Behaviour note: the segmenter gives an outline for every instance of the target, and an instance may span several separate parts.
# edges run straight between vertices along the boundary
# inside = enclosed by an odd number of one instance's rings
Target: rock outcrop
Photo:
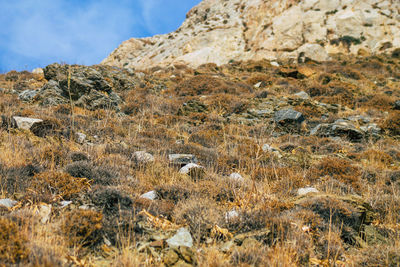
[[[331,53],[348,53],[358,55],[367,55],[377,53],[389,53],[400,47],[400,2],[396,0],[284,0],[254,0],[250,1],[238,0],[225,1],[221,0],[205,0],[188,12],[187,18],[179,29],[172,33],[146,38],[133,38],[124,42],[101,63],[108,65],[141,69],[145,69],[160,65],[184,63],[194,67],[206,63],[225,64],[232,61],[245,60],[256,60],[267,59],[272,60],[302,62],[306,60],[323,61],[328,60]]]

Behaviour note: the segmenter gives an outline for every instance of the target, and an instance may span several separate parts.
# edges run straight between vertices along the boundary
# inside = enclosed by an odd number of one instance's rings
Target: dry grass
[[[307,65],[316,74],[306,77],[297,74],[287,77],[267,62],[237,62],[223,66],[205,65],[195,70],[182,66],[146,71],[131,90],[115,90],[124,100],[120,112],[109,110],[88,110],[73,106],[74,122],[71,117],[71,106],[64,105],[48,108],[20,101],[8,92],[16,88],[37,89],[47,81],[28,72],[0,74],[0,87],[6,88],[6,93],[0,93],[0,112],[5,115],[0,132],[0,170],[1,196],[19,201],[13,209],[0,208],[0,265],[20,264],[26,266],[157,266],[163,263],[167,253],[178,256],[177,263],[190,262],[181,251],[175,255],[163,242],[173,235],[178,227],[187,227],[194,239],[193,255],[198,266],[396,266],[399,258],[400,207],[400,173],[399,112],[393,109],[393,103],[400,97],[398,80],[388,82],[385,77],[396,77],[399,59],[383,56],[361,59],[343,57],[325,65]],[[310,136],[308,131],[320,123],[328,123],[355,115],[362,115],[383,129],[379,138],[355,143],[340,139]],[[283,128],[274,128],[273,111],[290,106],[305,115],[308,125],[295,133]],[[195,155],[206,171],[194,180],[188,175],[179,173],[179,167],[167,162],[170,153],[187,153]],[[8,119],[14,115],[42,118],[46,120],[31,131],[10,128]],[[155,156],[155,162],[135,165],[132,154],[143,149]],[[84,144],[77,144],[70,135],[71,122],[75,131],[85,133],[88,137]],[[40,219],[40,205],[51,204],[50,219],[43,224]],[[308,186],[315,187],[321,194],[297,196],[297,189]],[[310,94],[311,100],[302,100],[292,95],[302,90]],[[141,195],[152,190],[156,192],[157,200],[142,199]],[[229,175],[234,172],[240,173],[244,181],[231,181]],[[263,151],[263,144],[268,144],[277,151]],[[327,108],[316,101],[339,106]],[[301,73],[298,67],[290,66],[294,73]],[[73,201],[64,208],[61,201]],[[363,126],[360,118],[355,127]],[[253,86],[261,81],[260,89]],[[259,110],[262,115],[253,115]]]

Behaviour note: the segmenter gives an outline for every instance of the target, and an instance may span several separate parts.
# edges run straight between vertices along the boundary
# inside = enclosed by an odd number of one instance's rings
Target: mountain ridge
[[[400,47],[400,8],[400,3],[393,0],[387,1],[368,0],[360,1],[338,0],[331,1],[325,0],[279,0],[267,1],[259,0],[243,1],[205,0],[187,12],[187,18],[177,30],[168,34],[144,38],[132,38],[124,42],[105,59],[102,64],[121,67],[144,69],[156,66],[165,66],[171,64],[187,64],[193,68],[206,63],[225,64],[231,61],[267,59],[273,61],[295,62],[310,59],[316,61],[325,61],[330,59],[329,54],[341,53],[359,55],[366,55],[390,52]]]

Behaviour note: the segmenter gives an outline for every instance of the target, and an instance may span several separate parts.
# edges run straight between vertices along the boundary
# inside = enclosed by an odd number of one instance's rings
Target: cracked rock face
[[[146,69],[159,65],[166,65],[183,63],[195,67],[205,63],[225,64],[231,61],[240,60],[258,60],[262,59],[299,62],[309,59],[316,61],[328,61],[330,53],[346,53],[364,55],[374,53],[389,53],[400,47],[400,2],[396,0],[276,0],[253,0],[249,1],[241,0],[205,0],[188,12],[187,18],[178,30],[172,33],[146,38],[137,39],[133,38],[122,43],[110,56],[103,60],[102,64],[128,68]]]

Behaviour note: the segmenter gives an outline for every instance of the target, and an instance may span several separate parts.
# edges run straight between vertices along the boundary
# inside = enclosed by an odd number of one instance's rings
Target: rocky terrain
[[[233,61],[254,60],[263,60],[293,62],[309,60],[320,61],[327,61],[331,53],[340,53],[367,56],[372,54],[389,53],[400,47],[400,0],[291,0],[253,0],[249,1],[237,0],[204,0],[187,14],[187,18],[180,28],[171,33],[147,38],[131,39],[124,42],[114,51],[102,63],[107,65],[140,69],[145,69],[161,65],[166,66],[172,63],[178,63],[187,64],[192,67],[197,67],[204,63],[226,64]]]
[[[0,266],[309,266],[400,266],[400,2],[395,0],[377,1],[318,0],[242,1],[205,0],[190,11],[182,27],[170,34],[126,41],[99,65],[90,66],[55,64],[29,72],[11,71],[0,76]]]
[[[278,66],[267,61],[235,61],[221,66],[206,64],[193,68],[179,64],[142,71],[105,66],[86,66],[53,64],[33,73],[13,71],[0,75],[0,111],[1,115],[0,142],[0,264],[6,266],[341,266],[398,266],[400,259],[400,50],[385,55],[361,57],[335,55],[326,63],[313,62]]]

